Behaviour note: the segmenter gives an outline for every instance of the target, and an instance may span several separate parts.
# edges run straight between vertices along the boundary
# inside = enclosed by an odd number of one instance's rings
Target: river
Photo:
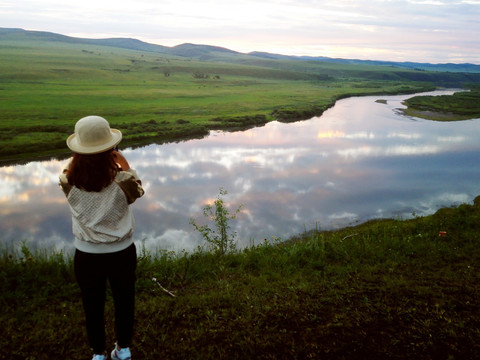
[[[289,124],[272,122],[264,126],[237,132],[213,132],[204,139],[122,150],[142,179],[147,194],[132,204],[136,220],[135,239],[152,249],[182,250],[191,251],[204,242],[188,221],[192,218],[203,224],[202,208],[215,200],[221,187],[229,193],[223,198],[231,211],[243,204],[242,212],[231,223],[240,247],[274,238],[286,239],[290,236],[313,228],[330,229],[356,224],[373,218],[406,218],[430,214],[442,207],[472,202],[480,192],[480,143],[478,139],[480,119],[455,122],[439,122],[407,117],[398,110],[403,100],[414,95],[385,95],[343,99],[321,116]],[[69,160],[52,160],[0,167],[0,239],[2,243],[25,241],[41,246],[62,249],[72,249],[71,218],[66,200],[58,185],[58,175]],[[450,90],[428,94],[452,94]],[[377,103],[376,99],[385,99],[387,104]]]

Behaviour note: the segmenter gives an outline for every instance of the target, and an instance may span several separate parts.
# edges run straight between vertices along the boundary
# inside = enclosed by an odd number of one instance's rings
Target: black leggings
[[[102,354],[106,347],[106,340],[104,320],[104,312],[106,296],[106,280],[109,280],[114,301],[115,311],[115,329],[118,347],[129,347],[133,334],[136,269],[136,249],[134,243],[126,249],[118,252],[101,254],[87,253],[77,250],[75,251],[74,265],[76,278],[81,290],[86,322],[87,333],[90,345],[95,354]]]

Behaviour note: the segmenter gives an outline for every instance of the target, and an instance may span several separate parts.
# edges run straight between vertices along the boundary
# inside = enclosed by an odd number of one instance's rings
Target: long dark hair
[[[81,154],[75,153],[66,174],[69,184],[85,190],[98,192],[112,183],[119,170],[119,168],[112,155],[112,150],[110,150],[97,154]]]

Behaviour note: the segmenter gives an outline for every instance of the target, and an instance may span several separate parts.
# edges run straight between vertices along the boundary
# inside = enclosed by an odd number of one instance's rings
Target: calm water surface
[[[217,198],[220,187],[228,190],[226,201],[231,210],[243,204],[243,211],[233,223],[240,245],[244,246],[275,237],[284,238],[317,226],[323,229],[340,227],[374,218],[392,217],[407,218],[413,214],[422,215],[431,214],[440,207],[472,202],[480,192],[480,143],[478,139],[480,119],[445,123],[406,117],[398,112],[402,101],[411,95],[352,98],[342,100],[322,115],[311,120],[287,124],[272,122],[263,127],[232,133],[213,132],[206,139],[124,150],[124,154],[142,178],[147,194],[133,205],[137,225],[134,239],[144,241],[148,247],[175,250],[192,250],[203,241],[189,223],[190,218],[203,222],[202,207]],[[25,239],[45,246],[72,248],[71,219],[66,199],[58,186],[58,175],[69,160],[52,160],[0,168],[0,241],[7,242]],[[379,98],[387,100],[387,105],[375,102]]]

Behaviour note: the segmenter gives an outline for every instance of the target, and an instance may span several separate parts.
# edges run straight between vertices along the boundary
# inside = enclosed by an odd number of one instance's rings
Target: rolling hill
[[[265,60],[262,64],[266,65],[270,61],[279,60],[301,62],[318,62],[357,65],[367,65],[393,67],[421,71],[480,73],[480,65],[467,63],[459,64],[438,64],[411,62],[398,62],[371,60],[346,59],[323,57],[299,56],[293,56],[260,52],[241,53],[223,47],[186,43],[171,47],[153,44],[130,38],[118,38],[96,39],[77,38],[49,32],[24,30],[17,28],[0,28],[0,39],[18,41],[24,40],[37,41],[53,41],[77,44],[108,46],[126,49],[150,52],[206,61],[216,61],[252,64],[257,64],[259,60]]]

